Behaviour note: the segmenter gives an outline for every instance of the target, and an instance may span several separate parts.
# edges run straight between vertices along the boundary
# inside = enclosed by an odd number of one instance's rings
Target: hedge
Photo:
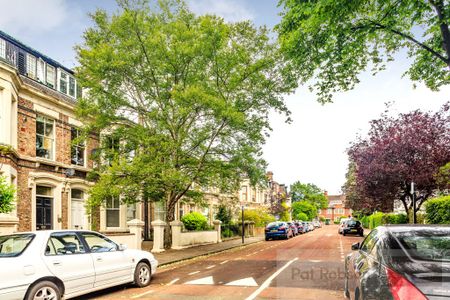
[[[428,200],[425,204],[426,213],[426,222],[430,224],[450,224],[450,195],[444,196]]]
[[[407,215],[402,213],[401,214],[389,213],[386,214],[381,212],[376,212],[371,215],[360,218],[360,221],[363,227],[373,229],[381,225],[394,224],[406,224],[408,220]]]

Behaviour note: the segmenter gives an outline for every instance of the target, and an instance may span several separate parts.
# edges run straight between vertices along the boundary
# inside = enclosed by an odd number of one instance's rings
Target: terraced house
[[[81,94],[81,89],[72,71],[50,58],[27,46],[0,30],[0,143],[3,147],[10,146],[12,151],[0,158],[1,174],[17,187],[17,201],[14,211],[9,214],[0,214],[0,233],[4,232],[49,229],[82,228],[87,230],[90,221],[86,213],[84,204],[86,193],[91,183],[86,180],[86,175],[93,163],[87,158],[98,142],[95,136],[77,144],[71,143],[79,134],[78,128],[82,124],[75,118],[74,109],[77,99]]]

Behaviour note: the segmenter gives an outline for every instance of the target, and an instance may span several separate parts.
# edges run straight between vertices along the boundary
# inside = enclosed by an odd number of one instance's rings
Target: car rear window
[[[428,231],[424,232],[412,231],[410,232],[403,232],[393,233],[395,237],[399,240],[401,244],[406,250],[410,256],[417,259],[442,262],[450,262],[450,231],[443,235],[442,232],[434,232]]]
[[[21,255],[33,239],[35,235],[33,234],[16,234],[12,235],[0,236],[0,257],[15,257]]]
[[[359,226],[360,224],[360,222],[358,221],[353,220],[349,220],[348,222],[347,220],[347,225],[350,226],[356,226],[354,225]]]
[[[277,227],[282,225],[284,223],[278,222],[274,222],[270,223],[266,226],[269,227]]]

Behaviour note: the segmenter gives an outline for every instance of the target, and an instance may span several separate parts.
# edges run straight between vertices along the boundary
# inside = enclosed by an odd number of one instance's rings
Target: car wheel
[[[136,286],[141,287],[145,287],[149,285],[150,284],[151,276],[151,270],[150,266],[146,263],[144,262],[140,262],[136,267],[134,275],[134,282]]]
[[[26,295],[25,299],[28,300],[51,300],[60,300],[61,298],[61,292],[58,286],[54,283],[50,281],[41,281],[32,286],[31,286]]]
[[[265,241],[268,241],[270,239],[267,237],[265,237]]]
[[[342,234],[344,235],[342,236],[346,236],[346,232],[344,230]]]

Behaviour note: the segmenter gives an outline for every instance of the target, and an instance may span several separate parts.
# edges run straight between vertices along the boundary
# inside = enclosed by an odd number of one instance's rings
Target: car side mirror
[[[359,242],[357,243],[352,244],[351,249],[354,250],[359,250],[360,247],[360,243]]]
[[[127,245],[123,244],[119,244],[118,250],[121,251],[123,251],[127,249]]]

